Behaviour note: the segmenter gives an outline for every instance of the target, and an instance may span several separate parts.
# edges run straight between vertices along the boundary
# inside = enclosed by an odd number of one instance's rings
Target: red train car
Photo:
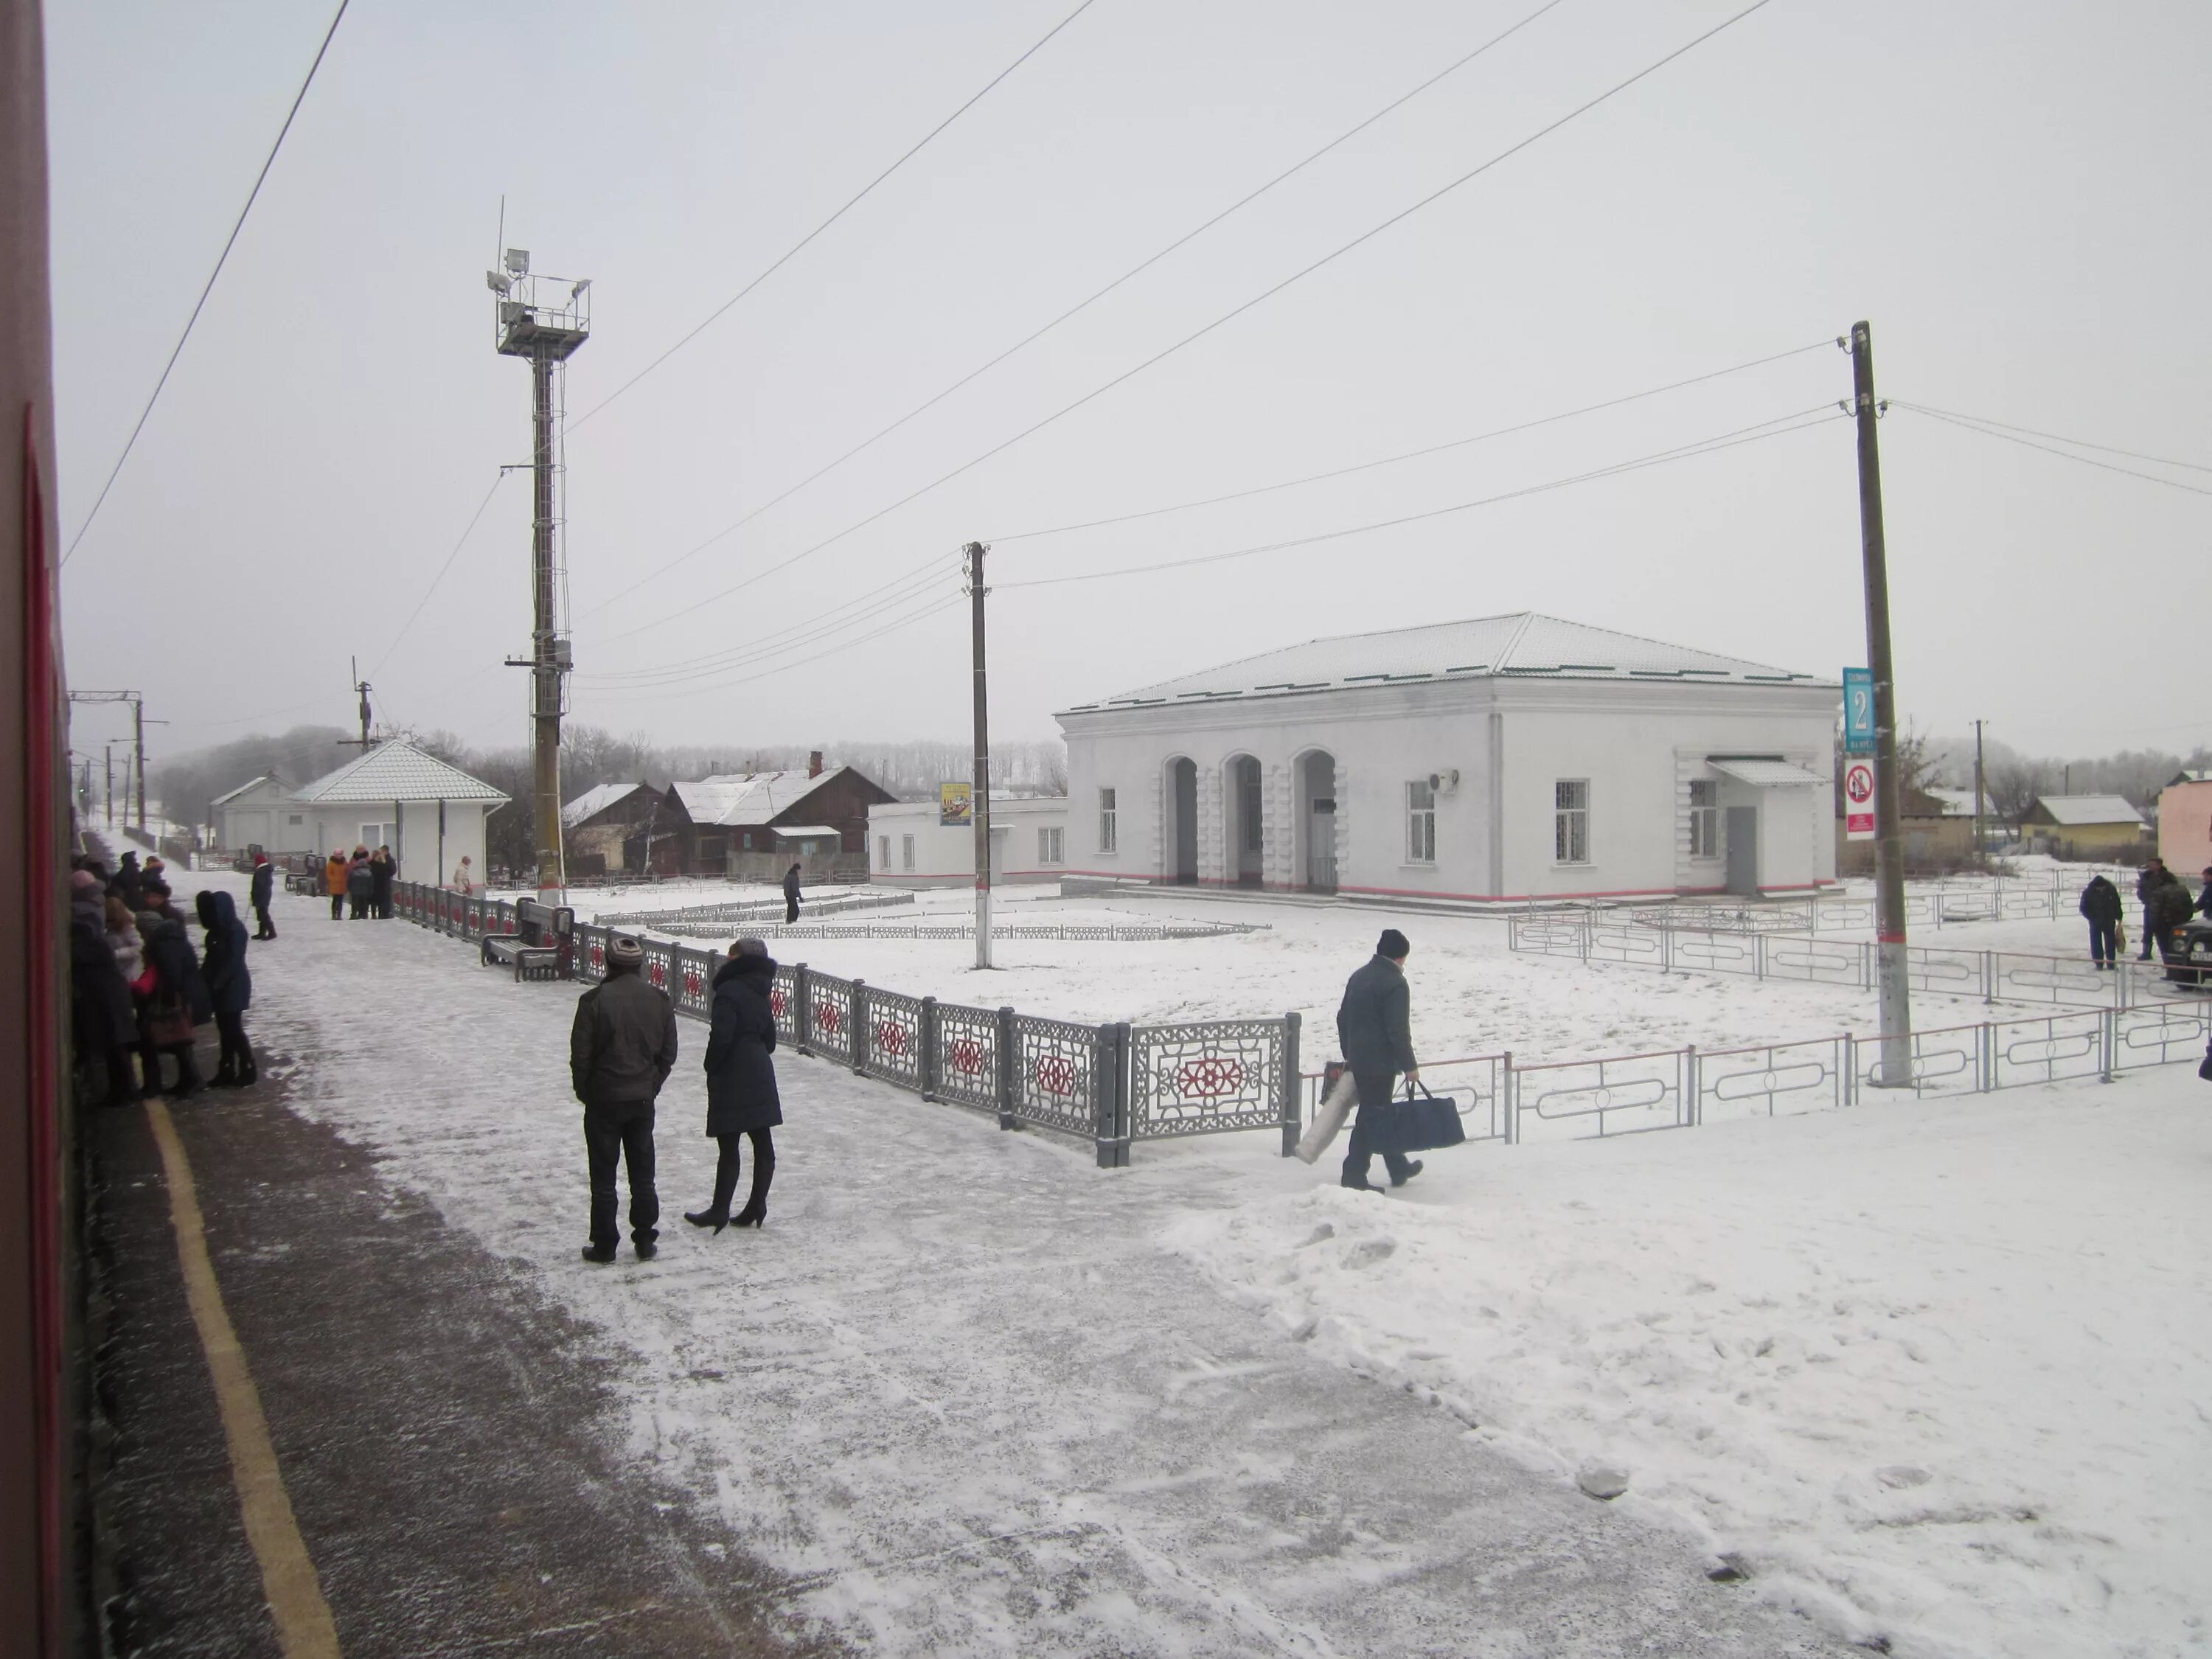
[[[64,695],[58,636],[57,525],[48,270],[47,173],[41,15],[37,0],[0,0],[0,544],[9,550],[9,570],[0,582],[0,1629],[10,1650],[53,1659],[88,1647],[83,1583],[82,1375],[78,1292],[78,1164],[66,1083],[67,970],[64,886],[69,844]]]

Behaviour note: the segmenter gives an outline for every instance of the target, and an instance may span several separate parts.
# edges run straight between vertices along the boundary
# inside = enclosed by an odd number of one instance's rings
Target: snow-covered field
[[[1133,1170],[1097,1172],[1086,1148],[1022,1134],[791,1056],[774,1225],[758,1239],[693,1236],[673,1210],[708,1186],[693,1027],[662,1113],[664,1256],[652,1266],[578,1273],[582,1176],[562,1072],[570,990],[483,974],[466,948],[402,924],[329,924],[312,901],[289,900],[252,1024],[260,1038],[308,1056],[298,1097],[624,1351],[639,1462],[708,1493],[739,1547],[800,1576],[794,1608],[883,1652],[1385,1654],[1470,1650],[1478,1630],[1516,1629],[1464,1529],[1508,1498],[1408,1504],[1385,1524],[1359,1473],[1400,1445],[1472,1482],[1448,1446],[1489,1447],[1579,1513],[1682,1532],[1745,1578],[1725,1594],[1806,1611],[1834,1635],[1932,1659],[2166,1659],[2212,1648],[2212,1089],[2185,1066],[1974,1098],[1893,1102],[1600,1143],[1460,1149],[1388,1198],[1347,1194],[1254,1135],[1141,1146]],[[1176,913],[1271,922],[1267,933],[1176,945],[1003,943],[1004,969],[979,975],[960,942],[822,941],[812,964],[898,988],[1091,1019],[1304,1011],[1318,1062],[1343,977],[1371,948],[1380,913],[1176,895],[1115,902],[1138,921]],[[1496,920],[1411,915],[1416,1041],[1429,1056],[1498,1048],[1560,1057],[1866,1029],[1869,1000],[1830,988],[1514,957]],[[1601,1530],[1560,1556],[1602,1563],[1583,1589],[1594,1618],[1662,1552]],[[1602,1623],[1497,1651],[1613,1654],[1631,1650]],[[1781,1640],[1735,1632],[1635,1650],[1778,1654]],[[1626,1472],[1627,1496],[1600,1507],[1572,1484],[1589,1463]],[[2002,923],[2008,947],[2073,948],[2071,925]],[[1290,1498],[1326,1464],[1335,1506],[1325,1525]],[[1432,1443],[1390,1415],[1411,1397],[1462,1438]],[[1510,1508],[1491,1516],[1541,1549],[1538,1523]],[[1316,1425],[1397,1424],[1347,1445]]]

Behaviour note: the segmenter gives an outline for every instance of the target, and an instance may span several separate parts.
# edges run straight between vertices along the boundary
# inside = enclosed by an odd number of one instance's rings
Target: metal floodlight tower
[[[567,626],[567,599],[562,520],[566,360],[589,338],[589,278],[576,281],[531,273],[528,250],[506,249],[501,269],[485,273],[495,299],[495,349],[500,354],[528,360],[532,366],[533,425],[532,628],[531,655],[508,662],[531,670],[537,885],[541,896],[556,903],[565,886],[558,751],[567,677],[574,664]]]

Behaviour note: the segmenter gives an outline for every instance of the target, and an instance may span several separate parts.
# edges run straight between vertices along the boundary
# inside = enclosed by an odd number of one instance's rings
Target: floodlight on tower
[[[506,250],[503,261],[506,270],[512,276],[519,277],[526,276],[529,272],[529,252],[526,249],[509,248]]]

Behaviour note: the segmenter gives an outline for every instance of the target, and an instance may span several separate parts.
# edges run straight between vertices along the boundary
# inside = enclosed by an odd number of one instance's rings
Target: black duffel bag
[[[1359,1121],[1368,1146],[1377,1153],[1407,1153],[1446,1148],[1463,1143],[1467,1137],[1454,1097],[1431,1093],[1425,1085],[1408,1079],[1406,1097],[1361,1109]]]

